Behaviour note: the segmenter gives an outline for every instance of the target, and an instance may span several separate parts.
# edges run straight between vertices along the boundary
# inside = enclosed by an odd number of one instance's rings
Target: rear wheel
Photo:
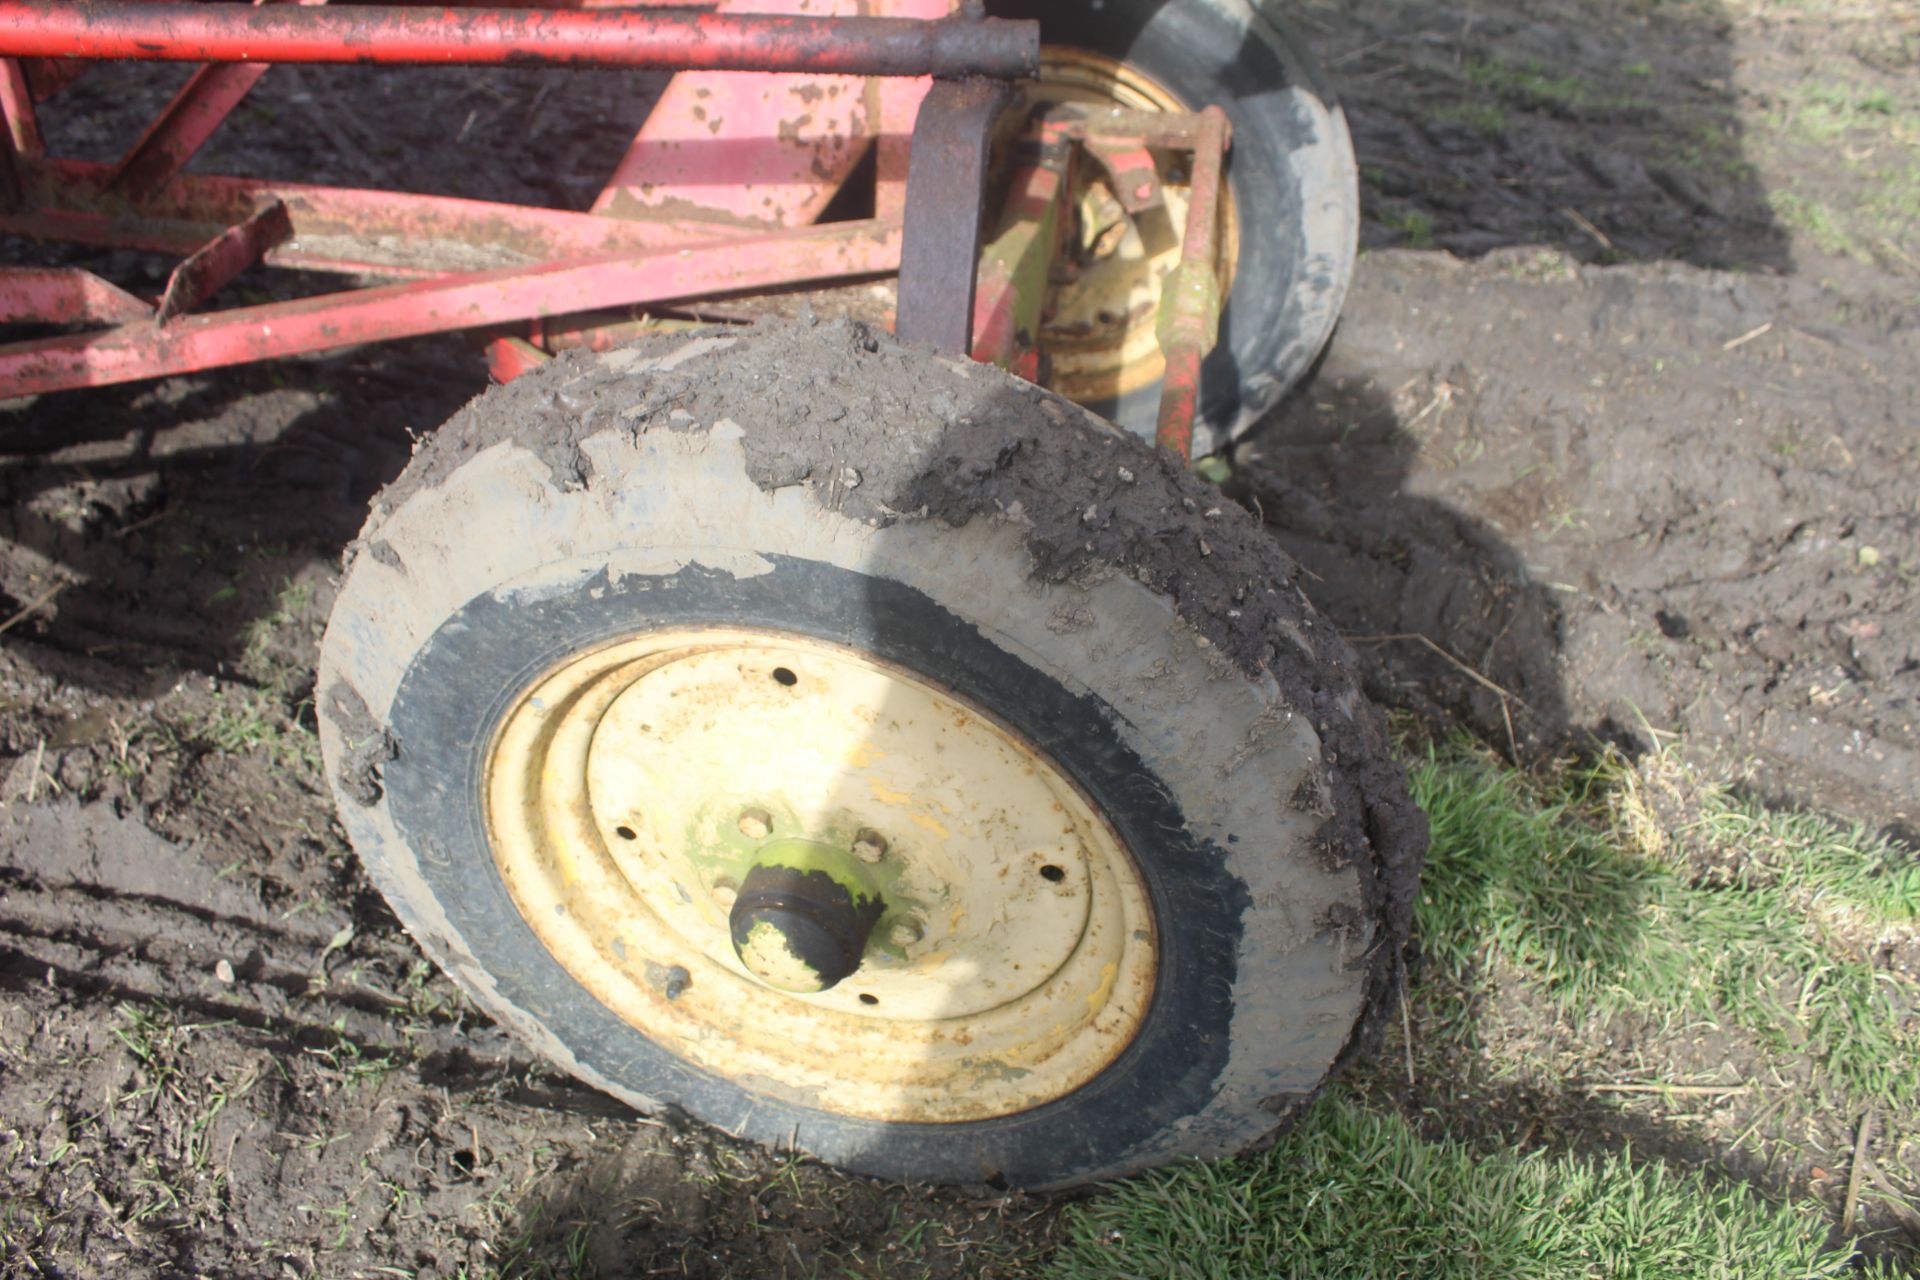
[[[1277,24],[1268,5],[1239,0],[987,0],[995,16],[1038,19],[1045,44],[1040,81],[1027,91],[1030,101],[1110,102],[1131,109],[1196,111],[1211,104],[1224,108],[1233,125],[1220,273],[1229,290],[1218,345],[1204,366],[1195,447],[1214,451],[1251,426],[1307,373],[1330,337],[1349,283],[1357,250],[1358,208],[1357,172],[1344,116],[1303,51]],[[1154,225],[1119,230],[1119,203],[1083,187],[1076,206],[1086,262],[1078,281],[1060,291],[1042,346],[1054,356],[1051,385],[1131,431],[1151,438],[1157,417],[1161,363],[1154,331],[1160,280],[1179,259],[1178,239]],[[1178,233],[1185,206],[1179,158],[1161,156],[1159,165],[1174,206],[1167,231]]]
[[[1168,460],[1050,395],[993,370],[904,350],[851,324],[676,339],[602,356],[576,354],[484,396],[430,440],[375,508],[350,563],[321,653],[322,737],[344,824],[372,875],[424,947],[488,1010],[563,1068],[645,1109],[678,1107],[732,1132],[882,1177],[1056,1186],[1244,1147],[1312,1095],[1381,1005],[1406,931],[1423,830],[1336,636],[1307,610],[1263,531]]]

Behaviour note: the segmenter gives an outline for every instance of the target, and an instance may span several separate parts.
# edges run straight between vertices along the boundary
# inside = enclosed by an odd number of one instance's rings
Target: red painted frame
[[[800,0],[705,0],[700,13],[678,0],[522,0],[512,9],[478,0],[419,0],[333,5],[326,0],[253,0],[253,4],[91,0],[87,4],[0,2],[0,233],[172,253],[186,258],[161,300],[141,299],[83,271],[0,268],[0,320],[113,326],[0,346],[0,398],[149,378],[427,333],[544,322],[564,330],[566,316],[881,277],[898,271],[904,228],[905,145],[931,72],[1029,73],[1038,56],[1033,29],[954,15],[958,0],[808,0],[809,17],[776,11]],[[617,169],[590,214],[451,198],[191,175],[182,170],[274,61],[502,63],[686,68]],[[203,61],[203,65],[118,163],[104,166],[46,156],[35,110],[99,57]],[[253,262],[387,277],[395,283],[196,315],[194,307]],[[875,217],[809,226],[860,159],[862,134],[880,139]],[[690,130],[751,142],[744,168],[658,170],[659,155],[696,150],[673,139]],[[1166,117],[1145,127],[1163,145],[1197,145],[1194,172],[1218,174],[1218,138],[1195,117]],[[992,333],[1014,291],[1000,286],[976,310],[976,334]],[[507,375],[539,358],[531,347],[496,342],[492,367]],[[789,117],[796,101],[812,105],[842,97],[841,113]],[[1163,442],[1183,445],[1193,408],[1187,395],[1183,423],[1163,423]],[[1137,149],[1151,139],[1137,129],[1116,141],[1107,129],[1100,145]],[[1169,351],[1169,387],[1200,359]],[[701,106],[726,92],[732,118],[719,122]],[[1023,369],[1017,353],[979,350]],[[1189,342],[1200,329],[1183,321],[1176,339]],[[1194,200],[1214,221],[1216,201]],[[787,75],[741,77],[742,68]]]

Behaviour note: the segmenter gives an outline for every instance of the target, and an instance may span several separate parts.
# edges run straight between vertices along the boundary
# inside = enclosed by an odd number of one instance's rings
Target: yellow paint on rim
[[[1157,957],[1152,914],[1138,870],[1119,839],[1062,771],[1022,737],[933,683],[840,646],[766,630],[704,629],[649,634],[574,658],[534,682],[505,719],[488,753],[487,822],[496,865],[522,917],[558,961],[606,1006],[673,1054],[754,1090],[841,1115],[898,1121],[959,1122],[1012,1114],[1067,1094],[1094,1078],[1135,1036],[1150,1000]],[[784,837],[850,843],[863,831],[883,836],[887,853],[870,868],[888,905],[859,970],[828,992],[798,994],[770,989],[742,967],[729,942],[727,910],[759,844]]]
[[[1166,370],[1155,322],[1165,278],[1179,264],[1188,208],[1187,154],[1155,150],[1154,155],[1165,199],[1165,212],[1129,218],[1110,189],[1104,171],[1090,160],[1077,166],[1070,202],[1075,216],[1068,251],[1082,264],[1078,278],[1054,287],[1040,337],[1041,349],[1051,357],[1050,387],[1078,403],[1096,403],[1117,398],[1157,382]],[[1027,103],[1085,103],[1156,112],[1187,112],[1191,107],[1138,68],[1080,48],[1045,46],[1039,79],[1024,90]],[[1238,251],[1238,223],[1231,187],[1222,192],[1219,276],[1223,298],[1230,289]]]

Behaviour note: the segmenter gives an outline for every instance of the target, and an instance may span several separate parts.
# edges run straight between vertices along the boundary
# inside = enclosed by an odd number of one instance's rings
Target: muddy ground
[[[1313,594],[1368,659],[1374,695],[1444,730],[1462,724],[1529,764],[1600,739],[1637,751],[1673,742],[1773,799],[1861,818],[1914,842],[1920,780],[1920,227],[1920,11],[1909,5],[1345,1],[1292,10],[1346,102],[1364,175],[1366,248],[1339,336],[1315,379],[1245,442],[1231,485],[1311,572]],[[1035,1199],[872,1186],[663,1119],[641,1119],[529,1061],[419,958],[340,841],[316,766],[309,673],[341,549],[411,446],[484,384],[466,343],[445,338],[6,406],[0,431],[0,1269],[61,1275],[998,1274],[1045,1256],[1054,1206]],[[272,75],[203,167],[581,204],[644,107],[647,84],[448,72],[405,80],[353,70]],[[140,97],[125,83],[76,92],[56,139],[68,150],[114,155]],[[166,264],[115,254],[87,260],[151,291]]]

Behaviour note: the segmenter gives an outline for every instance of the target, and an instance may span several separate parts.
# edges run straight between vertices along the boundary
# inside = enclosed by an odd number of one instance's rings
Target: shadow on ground
[[[1466,256],[1517,245],[1554,246],[1587,261],[1675,260],[1705,267],[1784,271],[1791,267],[1787,240],[1747,153],[1734,90],[1735,25],[1717,0],[1626,0],[1434,5],[1407,0],[1366,0],[1348,5],[1301,4],[1282,11],[1309,39],[1346,111],[1363,177],[1363,247],[1436,247]]]

